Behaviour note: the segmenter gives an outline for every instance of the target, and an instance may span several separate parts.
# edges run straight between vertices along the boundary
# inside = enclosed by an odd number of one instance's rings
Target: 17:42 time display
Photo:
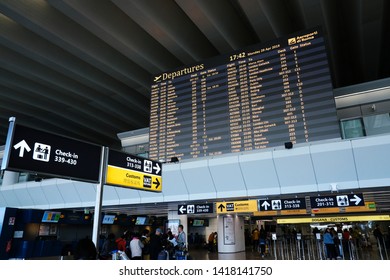
[[[234,61],[238,59],[241,59],[246,57],[246,53],[245,52],[241,52],[241,53],[230,55],[230,61]]]

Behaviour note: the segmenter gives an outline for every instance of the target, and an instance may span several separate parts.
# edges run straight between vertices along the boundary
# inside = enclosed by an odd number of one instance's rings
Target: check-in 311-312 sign
[[[310,197],[311,207],[312,209],[319,208],[345,207],[354,206],[365,206],[363,196],[362,194],[339,194],[341,195],[320,196],[314,197]]]

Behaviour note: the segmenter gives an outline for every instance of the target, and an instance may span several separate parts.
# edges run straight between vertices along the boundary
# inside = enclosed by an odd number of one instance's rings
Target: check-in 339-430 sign
[[[98,182],[99,180],[102,147],[100,146],[61,136],[33,129],[10,122],[10,128],[7,138],[7,142],[2,165],[2,169],[17,171],[22,171],[41,174],[46,174],[59,177],[76,179],[83,181]]]

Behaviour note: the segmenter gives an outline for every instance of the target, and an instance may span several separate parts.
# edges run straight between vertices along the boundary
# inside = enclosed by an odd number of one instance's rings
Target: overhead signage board
[[[131,188],[147,191],[158,192],[162,192],[162,164],[159,162],[122,152],[111,150],[109,150],[106,177],[106,184]]]
[[[291,199],[284,199],[264,200],[259,200],[259,210],[262,211],[270,211],[289,210],[306,209],[306,205],[305,198],[293,198]]]
[[[390,221],[390,215],[363,215],[359,216],[341,216],[321,217],[317,217],[295,218],[281,218],[277,219],[277,223],[279,224],[283,224],[306,223],[335,223],[348,222],[371,221]]]
[[[181,204],[178,205],[178,215],[193,214],[209,214],[214,212],[214,207],[213,203],[207,203],[205,204],[189,204],[185,205]]]
[[[343,207],[356,206],[363,206],[365,205],[364,201],[363,196],[362,194],[344,194],[346,195],[342,195],[324,196],[310,197],[311,207],[312,209],[321,208]]]
[[[245,200],[243,201],[222,202],[216,202],[217,212],[218,213],[220,214],[225,213],[237,213],[250,212],[254,212],[258,211],[258,201],[256,200]]]
[[[70,179],[74,179],[82,181],[95,182],[99,182],[100,166],[102,151],[102,146],[88,143],[73,139],[37,130],[16,124],[10,120],[10,126],[2,165],[2,169],[7,170],[28,172]]]

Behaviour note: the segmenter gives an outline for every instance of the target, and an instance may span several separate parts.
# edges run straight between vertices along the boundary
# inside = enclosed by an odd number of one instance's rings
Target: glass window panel
[[[375,115],[371,116],[367,116],[363,118],[365,130],[366,130],[367,135],[374,135],[386,133],[390,133],[390,114],[386,112],[386,114]]]
[[[356,118],[358,119],[343,120],[341,121],[341,125],[342,135],[343,139],[346,139],[360,137],[366,136],[363,120],[360,118]]]

